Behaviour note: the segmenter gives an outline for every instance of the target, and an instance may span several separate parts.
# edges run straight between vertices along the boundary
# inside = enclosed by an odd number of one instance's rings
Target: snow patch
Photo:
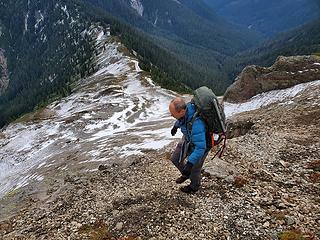
[[[91,119],[92,118],[91,114],[87,113],[86,114],[82,116],[82,118],[87,119]]]
[[[78,22],[72,18],[74,17],[71,17],[71,20],[70,25],[72,25]]]
[[[36,22],[34,27],[36,28],[34,29],[38,29],[39,25],[44,19],[44,17],[40,10],[37,10],[35,16],[36,14]]]
[[[64,23],[64,19],[60,20],[59,19],[56,23],[56,24],[61,25],[65,24]]]
[[[143,16],[143,14],[144,8],[140,0],[131,0],[131,7],[136,10],[139,15],[142,16]]]
[[[28,0],[28,11],[25,17],[24,26],[24,32],[22,33],[26,34],[24,33],[28,31],[28,22],[30,11],[29,10],[30,4],[30,0]]]
[[[135,68],[136,72],[142,72],[142,70],[139,66],[139,62],[136,60],[132,60],[135,64]]]
[[[253,97],[246,102],[242,103],[235,103],[237,104],[225,102],[224,105],[224,110],[227,118],[229,118],[236,114],[243,112],[250,111],[266,106],[270,104],[287,100],[287,104],[292,104],[292,98],[306,89],[311,86],[316,86],[320,85],[320,79],[312,82],[304,83],[296,85],[290,88],[279,90],[275,90],[259,94]],[[280,103],[283,104],[285,103]]]
[[[157,86],[153,83],[153,82],[151,78],[147,77],[145,78],[149,85],[153,87]]]
[[[25,17],[24,31],[24,33],[28,31],[28,23],[29,13],[28,11]]]
[[[40,40],[43,42],[46,42],[47,41],[47,37],[46,34],[41,34]]]
[[[67,10],[67,6],[65,4],[64,8],[62,5],[61,8],[66,15],[68,20],[70,16]]]
[[[101,40],[102,40],[105,34],[104,31],[101,31],[97,37],[98,44]]]
[[[154,22],[155,27],[156,26],[158,21],[158,16],[157,14]]]
[[[179,4],[181,4],[181,2],[177,0],[172,0],[175,2]]]

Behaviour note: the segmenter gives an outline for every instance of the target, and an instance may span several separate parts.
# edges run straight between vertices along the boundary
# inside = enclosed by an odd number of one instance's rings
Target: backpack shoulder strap
[[[187,123],[188,130],[190,131],[190,134],[192,130],[192,126],[197,117],[198,117],[199,113],[200,112],[196,111],[193,116],[190,122]]]

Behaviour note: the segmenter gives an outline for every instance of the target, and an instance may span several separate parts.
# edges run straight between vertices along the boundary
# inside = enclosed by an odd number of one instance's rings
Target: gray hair
[[[179,97],[175,98],[170,102],[173,103],[174,107],[177,112],[179,112],[184,109],[186,109],[186,102],[184,101],[185,100]]]

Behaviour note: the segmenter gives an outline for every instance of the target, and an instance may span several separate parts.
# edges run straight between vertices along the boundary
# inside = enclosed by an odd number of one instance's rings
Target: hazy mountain
[[[310,21],[320,17],[320,8],[318,0],[258,0],[253,1],[251,0],[204,0],[216,13],[225,18],[231,22],[243,25],[249,28],[260,32],[267,36],[271,36],[277,33],[289,30]]]
[[[180,1],[168,0],[161,1],[151,0],[137,0],[133,1],[129,0],[85,0],[105,10],[111,14],[121,19],[132,26],[136,27],[146,33],[152,38],[154,43],[160,46],[191,67],[202,73],[197,80],[185,80],[189,86],[196,84],[200,81],[204,82],[213,87],[219,92],[224,92],[226,85],[227,75],[222,70],[225,59],[241,51],[257,45],[260,39],[256,33],[245,28],[233,25],[227,22],[212,12],[203,1],[187,0]]]
[[[277,36],[265,42],[258,47],[249,50],[244,52],[237,55],[233,58],[228,59],[225,64],[226,70],[230,75],[229,79],[232,80],[239,73],[240,73],[245,66],[253,64],[256,64],[264,66],[270,66],[276,59],[279,55],[285,56],[304,55],[315,54],[320,53],[320,20],[310,23],[291,31],[277,35]]]
[[[168,0],[159,1],[155,0],[86,0],[104,9],[127,22],[149,33],[172,39],[173,38],[177,41],[183,41],[187,44],[203,47],[229,55],[249,47],[257,43],[257,36],[251,31],[245,29],[241,29],[225,21],[217,16],[212,12],[208,11],[207,6],[200,0],[184,0],[180,1]]]

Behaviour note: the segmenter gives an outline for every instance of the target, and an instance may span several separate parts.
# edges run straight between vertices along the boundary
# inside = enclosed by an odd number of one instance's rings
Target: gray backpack
[[[191,121],[191,127],[196,117],[200,116],[206,124],[207,145],[211,148],[223,142],[223,145],[215,155],[214,157],[218,155],[219,153],[219,157],[221,157],[226,145],[226,134],[227,128],[226,130],[225,116],[224,111],[222,106],[219,102],[216,96],[211,89],[205,86],[199,88],[194,91],[194,96],[191,102],[195,104],[196,108],[196,112],[193,117]]]

